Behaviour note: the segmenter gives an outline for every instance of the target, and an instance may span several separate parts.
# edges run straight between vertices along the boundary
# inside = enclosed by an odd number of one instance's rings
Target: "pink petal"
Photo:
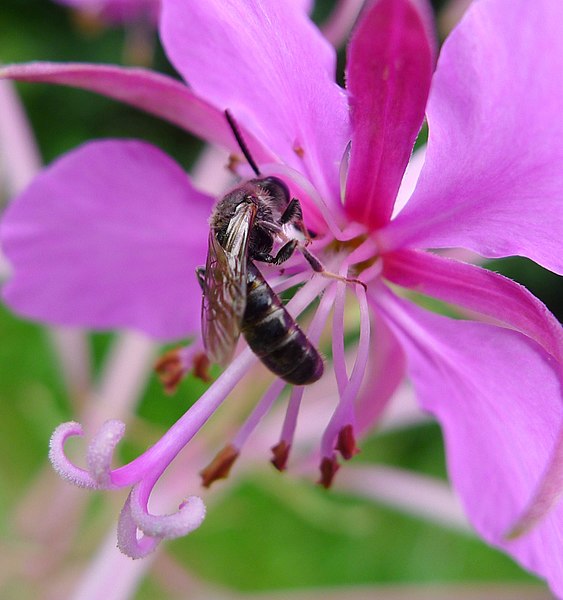
[[[521,285],[501,275],[474,265],[467,264],[426,252],[404,250],[385,256],[383,276],[394,283],[463,307],[492,318],[498,323],[515,329],[531,337],[556,359],[563,363],[563,330],[557,320],[549,311],[546,306]]]
[[[465,247],[488,257],[515,255],[526,256],[554,271],[563,273],[563,205],[561,193],[563,186],[563,120],[560,115],[563,102],[563,37],[560,32],[563,21],[563,3],[556,0],[483,0],[472,5],[461,23],[444,45],[434,80],[428,108],[430,135],[426,160],[416,191],[405,209],[382,234],[382,241],[389,249],[404,246],[425,247]]]
[[[334,47],[339,48],[343,46],[356,22],[364,4],[364,0],[337,0],[330,14],[325,21],[322,22],[321,27],[322,32],[325,37]]]
[[[335,52],[308,18],[295,4],[270,0],[237,2],[221,0],[167,0],[163,7],[161,31],[163,42],[171,61],[197,94],[222,110],[229,108],[237,121],[242,124],[283,162],[309,176],[321,194],[335,201],[340,198],[338,168],[348,140],[348,109],[344,92],[334,82]]]
[[[548,467],[544,470],[542,479],[536,490],[529,504],[519,517],[518,521],[512,524],[510,531],[507,531],[505,535],[508,539],[512,538],[515,539],[528,533],[551,512],[551,510],[559,504],[563,495],[563,428],[559,433],[558,440],[552,455],[552,459]]]
[[[64,156],[40,174],[30,186],[8,207],[0,231],[0,242],[14,270],[14,276],[4,287],[3,294],[8,305],[27,317],[65,325],[80,325],[95,328],[132,327],[160,339],[180,338],[199,329],[199,299],[201,295],[194,272],[196,266],[205,262],[208,231],[207,219],[213,199],[194,190],[185,174],[178,165],[156,148],[136,141],[102,141],[88,144]]]
[[[422,406],[436,416],[444,431],[450,477],[475,528],[490,543],[503,549],[527,568],[546,578],[556,593],[563,594],[563,576],[560,563],[563,528],[563,506],[556,507],[530,534],[515,541],[507,541],[504,536],[527,505],[554,451],[563,414],[559,364],[531,339],[515,331],[486,324],[453,320],[427,312],[386,292],[377,299],[378,307],[385,313],[407,356],[409,373]]]
[[[144,18],[148,18],[152,21],[156,22],[160,6],[160,0],[55,0],[57,3],[69,6],[73,8],[96,13],[100,13],[103,18],[111,22],[122,23],[137,21]]]
[[[397,193],[416,138],[422,124],[433,68],[433,46],[424,17],[410,0],[378,0],[364,15],[356,29],[348,49],[347,86],[350,95],[351,117],[353,131],[350,162],[346,192],[346,209],[352,218],[373,228],[380,227],[389,221]]]
[[[11,79],[28,82],[39,82],[66,85],[88,90],[129,104],[181,127],[204,140],[238,152],[238,147],[222,111],[196,95],[187,86],[169,77],[141,68],[126,68],[92,64],[35,62],[26,64],[9,66],[0,69],[0,79]],[[257,160],[271,160],[271,154],[254,141],[250,133],[244,132],[246,142]]]
[[[313,8],[314,1],[312,0],[291,0],[298,8],[308,14],[310,14]]]

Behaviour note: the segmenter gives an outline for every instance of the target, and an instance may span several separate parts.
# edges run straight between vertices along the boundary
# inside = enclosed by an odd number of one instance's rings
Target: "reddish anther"
[[[234,463],[239,456],[239,452],[233,445],[228,445],[221,450],[215,457],[208,466],[203,469],[200,473],[202,480],[202,485],[208,489],[214,481],[227,478]]]
[[[200,352],[194,356],[193,363],[193,373],[195,377],[201,380],[206,383],[209,383],[213,380],[209,371],[210,363],[209,359],[204,352]]]
[[[286,470],[289,453],[291,447],[286,441],[282,440],[271,448],[273,455],[271,462],[277,470],[281,472]]]
[[[321,485],[326,489],[328,489],[331,487],[335,474],[339,470],[340,466],[337,461],[336,456],[329,457],[324,457],[321,462],[320,467],[321,476],[318,482]]]
[[[342,428],[339,433],[336,448],[345,460],[349,460],[359,453],[360,451],[356,444],[356,441],[352,425],[350,424]]]
[[[180,349],[176,348],[169,351],[162,355],[156,363],[154,368],[167,394],[171,394],[175,393],[179,385],[185,374],[185,370],[179,353]]]

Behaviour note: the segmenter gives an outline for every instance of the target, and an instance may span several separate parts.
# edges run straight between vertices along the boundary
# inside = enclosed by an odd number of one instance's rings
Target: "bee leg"
[[[207,292],[206,291],[205,274],[205,267],[203,266],[198,266],[200,267],[196,267],[196,276],[203,293]]]
[[[291,222],[292,223],[302,222],[303,218],[303,215],[300,203],[297,198],[293,198],[288,204],[286,208],[280,218],[280,224],[284,225]]]
[[[293,254],[298,244],[298,240],[291,240],[281,247],[275,256],[266,253],[253,255],[253,259],[259,261],[279,266],[290,258]]]
[[[367,291],[367,287],[365,283],[358,279],[345,277],[326,270],[322,264],[304,245],[300,244],[299,246],[299,250],[315,272],[325,277],[334,279],[348,283],[362,285]]]
[[[290,223],[292,224],[302,233],[305,238],[307,246],[312,240],[311,235],[305,226],[303,220],[303,214],[300,202],[297,198],[292,198],[280,218],[280,224],[283,225]]]
[[[270,232],[283,238],[287,239],[283,232],[282,226],[288,224],[294,225],[303,235],[308,245],[312,241],[312,236],[303,223],[303,215],[301,206],[299,200],[294,197],[289,203],[281,216],[278,224],[266,221],[259,221],[255,224]]]

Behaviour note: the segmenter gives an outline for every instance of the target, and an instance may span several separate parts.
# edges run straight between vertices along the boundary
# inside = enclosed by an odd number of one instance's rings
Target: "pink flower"
[[[160,33],[169,58],[190,86],[144,70],[88,65],[31,64],[3,69],[2,77],[73,85],[103,93],[157,114],[212,143],[238,151],[222,112],[228,108],[237,120],[262,173],[282,177],[303,206],[306,225],[319,235],[310,247],[331,270],[363,280],[368,290],[312,274],[307,263],[295,256],[284,277],[270,277],[276,290],[303,284],[288,307],[296,315],[321,296],[308,335],[316,342],[333,307],[332,366],[339,397],[320,443],[321,480],[328,485],[338,466],[336,452],[347,460],[355,451],[354,433],[372,427],[403,376],[409,375],[423,408],[434,415],[444,430],[450,476],[472,523],[481,536],[548,581],[556,593],[563,595],[560,555],[563,509],[556,505],[561,488],[561,327],[544,306],[520,285],[485,269],[448,259],[427,249],[462,247],[488,257],[524,255],[554,271],[562,273],[563,122],[559,116],[563,95],[563,4],[557,0],[483,0],[474,4],[443,46],[436,70],[426,6],[417,0],[378,0],[365,10],[348,46],[347,91],[333,83],[335,54],[301,10],[272,0],[244,2],[164,0]],[[98,328],[133,327],[165,341],[199,333],[199,292],[193,269],[205,261],[209,215],[214,199],[194,189],[183,170],[159,150],[141,142],[111,140],[89,143],[56,161],[11,205],[3,221],[0,240],[15,272],[3,292],[7,304],[32,319]],[[246,348],[190,410],[152,448],[128,465],[111,470],[111,453],[124,432],[120,422],[109,422],[89,444],[87,471],[73,466],[63,454],[64,440],[82,432],[76,423],[62,425],[53,435],[51,457],[61,474],[79,485],[102,488],[134,486],[119,521],[120,547],[131,556],[143,556],[162,539],[185,534],[200,524],[205,510],[199,498],[189,498],[175,515],[157,517],[148,513],[147,500],[159,476],[257,360]],[[355,295],[359,308],[359,338],[353,367],[348,374],[344,358],[344,303],[346,291]],[[277,379],[222,456],[221,467],[240,451],[248,436],[285,386]],[[455,320],[422,309],[403,297],[411,289],[479,314],[481,321]],[[292,444],[303,388],[294,388],[274,461],[282,469]],[[426,109],[430,136],[419,178],[414,161],[403,178]],[[396,201],[405,199],[409,186],[414,189],[401,211]],[[516,525],[520,538],[506,538]]]

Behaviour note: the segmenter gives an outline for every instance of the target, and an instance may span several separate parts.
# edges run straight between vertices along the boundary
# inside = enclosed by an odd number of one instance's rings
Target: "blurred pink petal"
[[[380,0],[368,11],[356,29],[348,47],[347,85],[353,130],[350,163],[346,191],[346,210],[352,218],[374,229],[389,221],[402,178],[422,123],[433,69],[433,43],[423,16],[411,0]]]
[[[463,20],[444,44],[433,83],[428,109],[430,135],[425,165],[414,195],[396,220],[379,235],[388,248],[402,246],[427,247],[465,247],[488,257],[515,255],[526,256],[552,270],[563,274],[563,253],[560,248],[563,231],[563,203],[560,198],[563,187],[563,120],[560,113],[563,100],[563,3],[546,0],[530,3],[525,0],[483,0],[472,5]]]
[[[509,542],[503,538],[528,503],[532,490],[537,486],[554,450],[561,423],[561,375],[557,364],[543,348],[518,332],[482,323],[453,320],[430,313],[387,293],[378,297],[377,304],[384,313],[407,354],[408,370],[423,408],[435,414],[444,431],[450,477],[472,523],[482,537],[492,544],[502,548],[527,568],[547,578],[556,593],[563,594],[563,580],[560,567],[560,541],[563,534],[563,506],[556,507],[528,536]]]
[[[120,23],[133,22],[145,18],[152,22],[156,22],[160,8],[160,0],[55,0],[57,3],[65,5],[75,9],[91,12],[97,14],[104,19],[110,22]]]
[[[221,0],[168,0],[163,7],[161,35],[170,60],[196,93],[221,110],[228,108],[239,122],[286,164],[307,175],[327,201],[339,201],[338,167],[349,136],[348,108],[344,92],[334,81],[336,53],[304,13],[293,5],[275,0],[232,2]]]
[[[160,339],[170,339],[183,337],[199,330],[199,311],[194,311],[191,302],[201,294],[194,273],[196,266],[205,262],[207,242],[207,220],[213,200],[194,190],[184,172],[171,159],[155,148],[140,142],[105,141],[90,143],[60,159],[42,173],[7,210],[0,233],[3,248],[14,269],[14,276],[4,287],[3,294],[9,304],[28,317],[66,325],[87,324],[95,328],[128,327],[138,329]]]
[[[337,0],[337,1],[331,13],[326,21],[322,23],[321,28],[324,36],[331,44],[337,48],[344,45],[353,27],[359,16],[364,4],[364,0]]]
[[[4,78],[28,82],[39,82],[64,85],[85,89],[124,102],[168,121],[211,143],[215,143],[238,152],[238,147],[223,113],[208,101],[196,95],[189,87],[170,77],[145,69],[93,64],[34,62],[0,68],[0,79]],[[271,154],[258,144],[245,131],[245,138],[256,160],[271,159]]]
[[[314,4],[314,0],[289,0],[296,6],[301,10],[308,14],[310,14],[313,8]]]
[[[10,195],[20,191],[24,186],[28,184],[41,168],[41,161],[33,133],[24,110],[12,83],[8,81],[0,81],[0,180]],[[4,191],[0,189],[0,194]]]
[[[407,514],[416,515],[445,527],[449,527],[466,532],[470,529],[458,499],[454,492],[446,482],[423,475],[381,465],[353,465],[339,473],[336,489],[371,499],[378,503],[386,504],[394,510],[404,510]]]

